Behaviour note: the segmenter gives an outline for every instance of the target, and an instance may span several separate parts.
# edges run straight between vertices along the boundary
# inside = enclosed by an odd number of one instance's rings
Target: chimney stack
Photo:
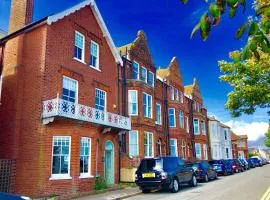
[[[9,34],[18,30],[22,28],[26,25],[30,24],[32,22],[33,14],[33,1],[35,0],[12,0],[11,5],[10,19],[9,26]]]

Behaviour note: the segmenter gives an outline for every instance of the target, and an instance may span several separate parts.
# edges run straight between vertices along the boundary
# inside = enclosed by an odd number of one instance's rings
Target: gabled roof
[[[178,84],[182,86],[182,78],[179,66],[179,64],[176,57],[173,57],[169,64],[167,68],[159,68],[156,72],[157,76],[159,77],[163,80],[168,80],[168,79],[172,80],[177,81]]]
[[[34,22],[9,35],[8,35],[0,40],[0,44],[1,44],[14,37],[24,32],[26,32],[43,24],[46,23],[50,25],[77,11],[87,6],[90,6],[99,25],[108,44],[113,55],[115,59],[116,63],[120,63],[122,66],[122,60],[120,55],[117,50],[109,32],[105,23],[97,6],[94,0],[86,0],[74,6],[56,14],[49,16],[46,17],[36,22]]]
[[[231,130],[231,140],[235,140],[233,141],[238,140],[239,137],[233,132]]]
[[[139,49],[140,49],[140,54],[142,54],[146,57],[148,58],[147,61],[149,65],[154,66],[154,63],[151,54],[148,44],[147,37],[143,30],[139,30],[137,33],[137,36],[134,41],[123,46],[119,47],[118,48],[119,53],[123,56],[127,55],[126,54],[126,53],[131,54],[135,49],[135,51]],[[136,57],[140,57],[140,55],[138,54],[136,54]],[[146,62],[145,64],[147,64]]]
[[[116,62],[122,64],[122,60],[119,53],[118,52],[114,43],[109,32],[105,23],[97,6],[94,0],[86,0],[72,7],[61,12],[48,17],[47,22],[48,25],[50,25],[77,11],[87,6],[90,6],[99,25],[108,44],[114,57]]]
[[[186,85],[188,86],[184,86],[184,91],[185,95],[189,95],[188,96],[192,95],[193,89],[193,85]]]

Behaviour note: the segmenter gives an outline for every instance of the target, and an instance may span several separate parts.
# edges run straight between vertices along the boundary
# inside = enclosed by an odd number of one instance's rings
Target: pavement
[[[148,194],[142,194],[138,188],[129,188],[107,192],[102,194],[92,195],[78,198],[77,200],[116,200],[120,199],[135,200],[180,200],[178,199],[185,200],[270,200],[270,165],[266,165],[264,166],[249,170],[245,172],[224,177],[223,175],[217,180],[206,183],[199,183],[197,187],[193,188],[192,187],[182,186],[178,193],[171,193],[167,191],[160,190],[152,192]]]
[[[118,200],[123,199],[137,195],[141,193],[141,191],[136,187],[128,187],[128,188],[117,190],[107,192],[99,194],[91,195],[78,198],[75,199],[77,200]]]

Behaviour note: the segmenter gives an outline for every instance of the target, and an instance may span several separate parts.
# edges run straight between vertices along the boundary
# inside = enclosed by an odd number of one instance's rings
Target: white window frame
[[[140,80],[140,66],[138,62],[134,61],[133,60],[132,67],[132,79],[135,80]],[[133,63],[137,64],[138,68],[137,78],[135,79],[133,79]]]
[[[186,148],[186,143],[184,139],[182,139],[181,149],[183,158],[184,160],[186,157],[186,150],[187,146]]]
[[[175,89],[175,100],[178,101],[179,101],[179,90],[177,89]]]
[[[128,111],[130,116],[138,116],[138,91],[136,90],[128,90]],[[130,106],[130,104],[133,104],[136,103],[136,110],[135,114],[131,113]],[[131,93],[133,93],[134,91],[136,94],[135,93],[136,97],[136,102],[131,102]]]
[[[200,122],[199,119],[195,118],[193,120],[193,131],[195,135],[200,135],[200,127],[199,122]],[[198,122],[198,132],[195,132],[195,122],[194,124],[195,120],[197,120]]]
[[[189,132],[189,117],[187,116],[185,116],[186,122],[186,130],[188,134]]]
[[[73,56],[73,60],[74,59],[85,64],[85,36],[81,33],[79,31],[75,31],[74,40],[74,48],[75,46],[75,40],[76,34],[81,35],[83,38],[83,42],[82,55],[82,59],[76,58],[78,57]]]
[[[156,124],[161,125],[162,125],[162,113],[161,104],[157,103],[156,104]],[[157,116],[158,118],[157,113],[157,109],[158,111],[157,107],[159,107],[160,112],[159,121],[158,119]]]
[[[204,135],[206,135],[206,124],[204,120],[201,120],[201,125],[202,123],[201,127],[203,136]],[[203,125],[204,125],[205,126],[203,126]],[[204,130],[203,128],[204,127]]]
[[[144,101],[143,104],[143,113],[144,117],[152,119],[153,117],[152,112],[153,114],[153,100],[152,96],[144,92],[143,91],[143,96],[146,95],[146,117],[144,114]],[[151,111],[149,114],[148,109],[149,105],[148,104],[148,99],[149,95],[151,99]],[[150,117],[149,115],[150,113]]]
[[[195,150],[196,158],[201,159],[202,159],[201,145],[200,143],[195,143]],[[197,154],[197,147],[199,147],[199,149],[200,151],[199,150],[200,154]]]
[[[89,141],[89,152],[88,167],[88,173],[80,173],[79,179],[80,178],[89,178],[93,177],[91,173],[91,163],[92,159],[91,161],[92,156],[91,154],[92,150],[91,152],[92,146],[92,139],[89,137],[81,137],[80,144],[81,145],[81,140],[84,139],[88,139]],[[80,151],[80,155],[81,157],[81,153]],[[81,148],[81,146],[79,147]]]
[[[152,74],[153,80],[152,79],[152,84],[153,85],[149,84],[148,79],[147,81],[148,85],[151,85],[149,86],[154,87],[155,83],[155,77],[153,72],[149,71],[148,70],[148,74]]]
[[[92,40],[91,39],[90,46],[90,62],[89,66],[92,68],[96,69],[96,70],[100,71],[100,64],[99,66],[100,60],[100,53],[99,44]],[[96,67],[92,65],[91,64],[91,51],[92,43],[96,45],[97,45],[97,57],[96,64],[97,66]]]
[[[139,134],[138,130],[131,130],[133,131],[129,131],[129,156],[130,158],[134,157],[139,156]],[[131,155],[131,150],[130,152],[131,147],[130,149],[131,143],[131,135],[132,133],[136,133],[137,137],[137,155]]]
[[[144,152],[144,157],[146,158],[150,158],[154,157],[154,136],[152,132],[144,132],[145,136],[144,134],[144,139],[146,134],[147,135],[147,139],[148,143],[146,144],[145,145],[145,140],[144,143],[144,149],[145,151],[145,146],[147,145],[148,146],[147,151],[148,152]],[[149,137],[150,139],[149,135],[152,135],[152,154],[150,157],[149,153],[150,155],[150,142]]]
[[[226,128],[224,131],[224,140],[227,141],[228,140],[228,136]]]
[[[179,118],[179,124],[180,128],[184,128],[184,112],[181,110],[180,109],[178,114]],[[182,113],[182,118],[180,116],[180,113]],[[181,124],[181,119],[182,119],[182,123]]]
[[[170,100],[175,100],[174,87],[172,86],[170,86]]]
[[[63,97],[63,93],[64,83],[63,85],[64,79],[70,80],[73,81],[77,82],[76,83],[76,92],[75,99],[76,97],[75,102],[77,105],[78,103],[78,95],[79,91],[77,90],[79,90],[78,81],[67,76],[63,76],[62,79],[62,95]]]
[[[49,180],[55,180],[68,179],[72,179],[72,177],[70,175],[70,164],[71,158],[70,160],[71,156],[71,136],[53,136],[52,139],[52,145],[51,162],[51,176]],[[54,147],[54,138],[58,138],[61,137],[68,138],[69,140],[69,148],[68,165],[68,173],[66,174],[54,174],[52,173],[53,165],[53,159],[54,151],[53,153]]]
[[[108,111],[107,110],[107,92],[101,89],[97,88],[95,88],[95,109],[97,109],[96,106],[96,91],[98,90],[102,92],[104,92],[105,96],[104,94],[105,98],[104,96],[105,99],[104,104],[104,112]]]
[[[184,103],[184,95],[182,91],[180,91],[180,103]]]
[[[170,138],[170,154],[172,157],[172,151],[171,153],[172,147],[171,149],[172,144],[171,146],[171,141],[172,141],[176,142],[174,143],[175,147],[175,152],[176,150],[175,155],[176,156],[178,156],[178,148],[177,139],[175,138]]]
[[[175,112],[175,108],[169,108],[168,109],[168,113],[169,117],[168,115],[169,119],[170,119],[170,114],[171,116],[170,111],[172,109],[174,113],[173,116],[174,114],[174,125],[172,126],[170,125],[170,121],[169,122],[169,127],[171,128],[175,128],[176,126],[176,121]]]
[[[146,67],[142,66],[141,65],[140,74],[141,72],[140,76],[140,80],[145,83],[147,83],[148,79],[147,75],[147,71]],[[145,71],[145,80],[142,80],[142,73],[144,69]]]
[[[203,144],[203,148],[204,158],[206,160],[208,160],[208,156],[207,145],[205,144]]]

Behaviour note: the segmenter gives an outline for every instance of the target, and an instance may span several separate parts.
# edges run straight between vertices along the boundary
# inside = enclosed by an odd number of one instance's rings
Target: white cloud
[[[253,141],[257,139],[265,134],[268,128],[268,123],[266,122],[256,122],[248,123],[244,121],[237,121],[231,120],[225,123],[225,124],[231,127],[232,130],[235,134],[240,135],[244,135],[242,134],[248,135],[248,140]]]

